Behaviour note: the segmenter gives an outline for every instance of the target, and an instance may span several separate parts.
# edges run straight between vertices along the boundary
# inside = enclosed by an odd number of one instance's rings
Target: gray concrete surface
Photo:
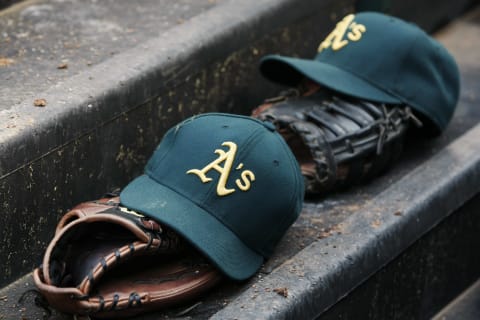
[[[0,12],[0,110],[12,108],[29,98],[31,105],[36,98],[41,98],[38,94],[55,85],[145,41],[158,36],[178,25],[224,1],[220,0],[180,0],[176,1],[162,0],[143,0],[139,1],[121,0],[89,0],[85,1],[71,0],[25,0]]]
[[[480,125],[480,110],[476,107],[480,102],[478,94],[480,75],[477,62],[469,58],[478,45],[468,37],[475,37],[480,13],[479,9],[474,14],[454,23],[438,34],[438,38],[452,51],[460,65],[463,83],[460,102],[452,122],[444,135],[432,140],[415,138],[409,145],[400,163],[385,175],[367,185],[326,197],[307,200],[301,216],[288,232],[278,247],[274,255],[251,280],[244,283],[226,282],[201,299],[189,305],[135,318],[142,319],[301,319],[314,318],[343,298],[437,224],[480,191],[480,187],[477,182],[480,177]],[[27,276],[1,291],[0,297],[4,297],[1,310],[24,316],[40,317],[44,311],[34,304],[35,294],[28,293],[22,303],[18,303],[18,298],[32,287],[31,276]],[[287,287],[288,297],[279,296],[273,289]],[[51,319],[70,319],[69,316],[54,314]]]
[[[0,229],[0,239],[4,245],[0,249],[0,258],[5,263],[0,282],[2,286],[27,273],[38,264],[60,215],[77,203],[95,198],[118,187],[122,187],[142,171],[145,162],[167,129],[189,116],[198,113],[212,111],[247,113],[266,96],[277,94],[278,88],[262,79],[257,71],[258,58],[263,54],[281,51],[286,54],[305,55],[313,53],[319,41],[334,24],[336,18],[351,10],[351,2],[330,0],[301,2],[291,0],[231,1],[216,6],[134,47],[116,55],[39,93],[47,102],[46,107],[34,107],[30,98],[15,107],[0,111],[0,200],[6,228]],[[25,256],[26,250],[34,253]]]
[[[464,320],[475,320],[480,319],[480,279],[472,285],[461,295],[454,300],[443,309],[436,315],[431,320],[455,320],[459,319]]]
[[[65,203],[59,204],[59,197],[75,203],[83,196],[89,197],[108,186],[123,182],[139,173],[146,157],[169,125],[193,112],[215,110],[245,112],[263,94],[273,93],[275,88],[270,87],[255,76],[254,62],[264,53],[277,52],[305,56],[317,45],[310,40],[321,38],[330,27],[328,23],[318,28],[318,21],[332,21],[348,8],[348,3],[317,5],[318,11],[306,13],[313,2],[299,7],[292,1],[279,2],[273,1],[256,2],[255,11],[240,6],[236,12],[219,7],[204,13],[204,19],[193,20],[175,27],[169,35],[165,34],[114,57],[57,85],[46,94],[66,101],[28,115],[28,105],[20,105],[18,119],[13,112],[0,114],[17,130],[33,128],[40,135],[31,140],[41,147],[25,149],[34,154],[27,157],[9,154],[10,159],[21,158],[20,165],[13,166],[14,160],[4,162],[1,189],[4,215],[13,223],[16,216],[41,226],[32,237],[36,246],[42,247]],[[480,109],[473,107],[478,105],[479,71],[471,52],[478,52],[476,41],[479,15],[478,10],[476,15],[463,19],[441,32],[438,37],[453,53],[460,63],[463,85],[459,107],[446,133],[435,140],[413,139],[399,163],[394,169],[368,185],[325,197],[307,200],[301,217],[288,232],[273,256],[256,276],[246,283],[225,282],[197,303],[136,319],[188,318],[247,319],[258,318],[289,319],[314,317],[343,297],[449,214],[479,191],[477,183],[480,174],[478,148]],[[45,312],[35,304],[31,279],[28,275],[0,290],[0,314],[5,318],[41,318]],[[26,203],[31,195],[36,201],[35,206],[55,208],[47,215],[32,216],[33,205],[6,215],[17,207],[4,206],[20,199]],[[61,167],[60,173],[44,176],[36,173],[62,161],[68,152],[79,161]],[[20,194],[14,192],[13,178],[20,178],[26,185],[33,182],[30,193]],[[32,241],[23,241],[13,250],[15,258],[24,255]],[[138,79],[150,79],[167,86],[164,91],[155,91],[155,84]],[[277,287],[286,287],[289,293],[287,299],[273,292]],[[167,51],[176,64],[165,63],[160,55]],[[215,51],[204,49],[213,43],[223,43],[223,47]],[[23,264],[17,261],[9,268],[31,267],[30,260]],[[63,109],[83,107],[86,113],[68,112]],[[218,27],[228,23],[228,35],[222,34]],[[3,141],[15,138],[4,131],[0,131]],[[372,243],[383,247],[381,255],[372,249]],[[50,319],[69,319],[73,317],[54,314]],[[207,27],[208,33],[193,30],[193,26]],[[62,128],[69,118],[73,123],[69,131]],[[35,198],[40,190],[47,199],[43,202]],[[116,170],[123,174],[121,178],[110,180]],[[40,184],[41,177],[58,184]],[[215,74],[223,72],[227,77],[215,80]],[[72,85],[72,93],[57,91]],[[12,234],[21,234],[25,229],[11,229]],[[190,61],[183,70],[176,63]],[[113,91],[121,96],[104,98]],[[137,60],[143,49],[145,62]],[[41,112],[56,116],[54,122]],[[119,164],[109,172],[107,168],[112,163]],[[145,73],[150,67],[160,65],[158,69]],[[82,85],[92,83],[85,88],[75,87],[75,83]],[[194,49],[201,52],[190,59]],[[121,102],[113,113],[114,102]],[[143,92],[139,83],[148,85]],[[191,305],[196,307],[182,315]],[[86,123],[88,130],[79,130]],[[163,39],[168,46],[158,44]],[[89,167],[81,166],[90,160]],[[26,292],[23,301],[17,301]],[[200,62],[209,67],[199,67]],[[29,121],[37,121],[30,127]]]
[[[478,183],[480,176],[480,127],[479,123],[480,87],[480,63],[476,57],[480,49],[478,38],[480,31],[480,8],[441,30],[436,36],[451,52],[459,63],[462,80],[461,98],[453,120],[446,133],[434,141],[425,141],[417,145],[411,143],[402,164],[387,175],[365,187],[357,188],[354,194],[347,192],[315,203],[307,204],[305,218],[310,212],[315,219],[322,220],[332,216],[343,216],[343,221],[338,221],[328,238],[316,240],[278,267],[262,281],[249,288],[227,306],[214,315],[211,319],[307,319],[317,317],[394,258],[438,223],[480,191]],[[275,287],[287,287],[290,296],[286,299],[276,294],[264,293]],[[297,228],[306,220],[300,219],[293,228]],[[324,205],[339,200],[331,208]],[[317,205],[316,209],[309,211],[309,205]]]

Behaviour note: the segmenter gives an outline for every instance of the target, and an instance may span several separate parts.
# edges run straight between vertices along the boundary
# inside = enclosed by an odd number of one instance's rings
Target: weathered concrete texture
[[[287,54],[307,56],[314,52],[318,41],[335,23],[334,18],[352,10],[349,1],[325,1],[299,4],[294,1],[264,1],[260,3],[252,0],[218,6],[177,26],[171,30],[107,60],[44,91],[41,95],[49,102],[45,108],[34,108],[28,99],[11,109],[0,111],[0,153],[0,199],[5,228],[0,231],[0,240],[5,244],[0,249],[0,256],[5,266],[0,283],[4,284],[28,272],[38,264],[60,214],[76,203],[98,197],[106,191],[123,186],[141,172],[145,162],[167,129],[192,114],[210,111],[246,113],[263,98],[274,94],[274,86],[261,79],[256,69],[259,57],[267,53],[282,51]],[[26,257],[23,252],[34,252]]]
[[[480,85],[480,73],[474,70],[475,61],[463,58],[470,55],[470,50],[476,50],[468,40],[456,42],[478,15],[454,24],[439,34],[439,38],[453,52],[460,64],[463,83],[460,102],[453,121],[443,135],[435,139],[419,139],[413,136],[400,162],[386,174],[366,185],[326,197],[307,200],[301,216],[288,232],[277,248],[275,253],[255,277],[244,283],[225,282],[198,301],[163,312],[142,316],[134,319],[240,319],[311,319],[344,298],[338,305],[324,315],[329,319],[361,316],[410,315],[419,310],[428,313],[436,310],[422,308],[422,304],[436,308],[463,289],[475,275],[475,264],[455,262],[478,261],[471,255],[477,251],[474,245],[458,253],[457,258],[444,265],[435,265],[436,261],[448,261],[449,253],[456,252],[457,245],[464,246],[474,234],[479,221],[475,211],[479,200],[467,201],[479,191],[480,159],[478,154],[480,129],[477,125],[480,117],[478,89]],[[35,305],[32,279],[28,276],[0,291],[0,310],[12,317],[41,317],[45,310]],[[129,129],[123,138],[131,142],[124,145],[121,159],[135,162],[131,146],[138,143],[131,136],[147,138],[133,124],[147,117],[157,117],[158,109],[147,104],[112,122],[112,128],[122,125]],[[453,211],[454,214],[417,243],[395,260],[389,262]],[[284,298],[272,290],[287,287],[288,297]],[[457,282],[450,286],[451,291],[442,290],[442,286],[453,278]],[[374,305],[365,303],[365,297],[383,306],[381,310]],[[50,319],[71,319],[71,316],[55,314]],[[169,117],[183,117],[174,108]],[[397,284],[396,294],[390,294],[391,284]],[[409,301],[400,296],[410,291]],[[99,132],[109,132],[107,123]],[[439,253],[424,256],[429,249]],[[447,236],[455,237],[455,241],[451,244]],[[457,269],[462,275],[448,273]],[[348,313],[349,307],[360,313]],[[410,272],[401,273],[408,265]],[[125,163],[123,169],[133,167]],[[466,201],[466,208],[458,211]],[[108,148],[108,143],[103,143],[102,148]],[[18,299],[24,294],[24,298],[19,304]],[[221,62],[217,67],[229,65]],[[240,53],[243,58],[250,54]],[[403,300],[412,302],[402,305]]]
[[[480,196],[477,196],[455,211],[391,262],[381,269],[319,317],[318,320],[331,320],[335,319],[350,320],[362,319],[377,320],[430,319],[444,306],[480,277],[480,260],[478,256],[480,249],[480,237],[478,233],[480,226],[480,216],[478,210],[480,203]],[[451,315],[456,312],[454,317],[448,317],[442,320],[453,319],[471,320],[480,318],[469,318],[457,312],[460,306],[458,305],[447,312]],[[469,304],[467,299],[463,304]],[[471,303],[476,300],[470,298]]]
[[[401,315],[414,316],[420,319],[427,318],[440,306],[454,297],[480,275],[477,263],[478,239],[472,240],[469,247],[458,247],[458,256],[465,255],[458,261],[476,261],[472,268],[457,266],[455,261],[451,262],[455,269],[465,273],[461,277],[445,268],[430,269],[419,260],[418,269],[409,264],[410,272],[404,272],[405,282],[412,281],[412,286],[419,290],[415,296],[432,309],[426,310],[414,303],[401,306],[403,300],[388,306],[388,297],[382,298],[391,289],[387,280],[395,278],[391,273],[369,286],[358,294],[349,294],[423,235],[479,193],[480,165],[479,149],[480,121],[479,103],[480,73],[478,61],[471,59],[472,52],[478,52],[480,44],[475,40],[480,30],[479,23],[480,9],[475,12],[439,33],[438,37],[454,55],[460,66],[462,77],[461,98],[453,120],[445,134],[436,139],[420,141],[413,136],[405,154],[396,168],[367,186],[357,189],[357,198],[350,192],[330,197],[327,203],[337,200],[332,210],[322,208],[323,201],[318,201],[311,215],[320,220],[343,214],[343,220],[332,229],[330,237],[315,241],[279,267],[254,288],[250,288],[214,316],[214,319],[248,319],[256,317],[264,319],[289,319],[312,318],[321,314],[343,298],[345,302],[332,312],[327,319],[348,319],[367,318],[372,309],[364,306],[349,313],[348,308],[365,304],[372,298],[384,305],[383,312],[374,313],[380,320],[398,312],[398,319],[402,319]],[[456,217],[456,229],[452,227],[451,234],[470,230],[469,236],[477,236],[475,230],[479,220],[475,214],[478,203],[478,197],[467,211],[469,224]],[[436,289],[444,291],[433,296],[433,292],[420,284],[428,285],[428,279],[435,279],[434,271],[442,271],[437,276],[444,277],[440,283],[456,290]],[[265,293],[276,287],[288,287],[289,295],[288,299]],[[432,238],[445,236],[449,233],[448,224]],[[401,266],[393,264],[389,272],[400,272]],[[441,250],[441,246],[427,240],[432,249]],[[432,253],[431,258],[448,259],[440,252],[436,255]],[[468,242],[464,237],[457,242],[464,246]],[[406,294],[409,286],[405,286],[400,294]],[[301,218],[293,228],[305,221]],[[455,286],[448,284],[453,281],[458,281]],[[448,249],[456,252],[454,245]],[[261,296],[251,298],[260,292]]]
[[[90,0],[86,1],[68,0],[26,0],[0,13],[0,109],[9,109],[29,98],[33,105],[33,99],[42,97],[34,96],[42,91],[98,64],[147,40],[166,32],[177,25],[217,5],[223,0],[181,0],[177,1],[155,0],[132,1],[128,0]]]
[[[453,320],[457,319],[468,320],[475,320],[480,319],[480,280],[478,280],[470,287],[457,298],[449,304],[434,317],[433,316],[432,320]]]
[[[219,5],[132,49],[117,55],[42,92],[48,101],[46,108],[32,108],[30,101],[24,101],[14,108],[0,112],[0,120],[9,128],[0,128],[0,199],[6,228],[0,230],[0,240],[6,244],[0,256],[8,273],[3,279],[5,283],[28,272],[37,265],[60,214],[73,204],[99,196],[107,190],[122,186],[141,172],[143,165],[167,128],[194,113],[213,111],[247,113],[265,97],[279,90],[259,77],[256,67],[260,55],[277,52],[290,55],[312,56],[318,43],[340,17],[352,10],[352,1],[246,0]],[[398,254],[430,228],[478,192],[478,142],[480,110],[470,106],[478,103],[478,76],[462,68],[463,85],[460,105],[446,134],[434,140],[413,138],[399,164],[387,174],[367,185],[323,198],[307,199],[301,217],[287,233],[273,256],[256,276],[244,283],[226,282],[196,303],[136,319],[188,318],[205,319],[212,316],[218,319],[289,318],[312,318],[329,307]],[[0,291],[0,309],[7,318],[41,318],[44,310],[34,305],[31,278],[27,276]],[[286,299],[272,290],[284,286],[289,293]],[[462,30],[454,29],[446,34],[457,38]],[[51,319],[72,319],[55,314]],[[15,237],[23,233],[30,233],[30,238]],[[27,291],[25,298],[20,304],[17,299]],[[190,306],[195,306],[190,312],[182,313]],[[462,51],[456,57],[461,61]]]

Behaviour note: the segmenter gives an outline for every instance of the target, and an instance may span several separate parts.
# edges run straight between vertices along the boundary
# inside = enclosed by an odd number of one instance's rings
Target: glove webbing
[[[388,139],[392,131],[398,130],[399,126],[407,120],[412,120],[416,125],[421,126],[420,120],[413,115],[409,107],[401,106],[390,106],[389,108],[384,104],[375,104],[370,102],[359,100],[352,102],[335,96],[329,101],[325,101],[324,96],[313,95],[301,101],[299,99],[300,104],[305,103],[311,103],[311,109],[305,113],[305,120],[310,121],[321,127],[326,139],[333,147],[333,151],[335,155],[347,151],[351,153],[361,152],[364,145],[377,141],[376,154],[381,155],[383,146]],[[378,133],[378,137],[371,134]],[[323,108],[318,108],[318,106],[323,106]],[[355,144],[351,143],[355,140]]]
[[[315,169],[303,162],[305,159],[299,159],[306,182],[307,192],[315,193],[327,190],[336,185],[344,185],[360,181],[376,175],[400,154],[403,144],[403,136],[410,121],[419,127],[422,123],[413,115],[409,107],[402,105],[389,105],[339,97],[323,92],[318,92],[309,96],[298,96],[298,92],[291,91],[268,101],[275,104],[262,106],[254,112],[261,119],[272,121],[289,142],[288,130],[296,134],[307,148],[311,156],[310,161],[314,163]],[[292,149],[297,157],[297,146],[291,145]]]

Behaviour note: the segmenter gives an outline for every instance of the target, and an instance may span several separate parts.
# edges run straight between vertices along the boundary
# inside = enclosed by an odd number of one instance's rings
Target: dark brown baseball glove
[[[315,86],[302,93],[293,89],[276,98],[266,100],[264,104],[254,110],[252,116],[262,120],[271,121],[282,135],[294,153],[300,165],[305,182],[306,194],[320,194],[363,182],[379,174],[398,158],[402,150],[405,134],[412,122],[420,126],[421,122],[413,115],[409,107],[404,105],[387,105],[348,97],[322,90]]]
[[[53,308],[66,313],[93,316],[97,318],[120,318],[158,309],[194,299],[220,281],[222,275],[198,253],[190,247],[173,231],[142,215],[121,206],[118,196],[80,204],[63,216],[57,227],[55,236],[47,247],[42,266],[34,270],[34,281],[40,292]]]

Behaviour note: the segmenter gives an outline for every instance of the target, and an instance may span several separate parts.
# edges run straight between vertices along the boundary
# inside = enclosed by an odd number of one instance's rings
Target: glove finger
[[[185,254],[168,257],[156,257],[152,259],[140,259],[126,264],[105,277],[95,288],[96,295],[88,300],[93,301],[103,301],[103,308],[94,315],[99,318],[108,317],[121,311],[121,316],[125,317],[174,305],[197,298],[203,293],[217,284],[223,278],[219,271],[191,250],[190,254]]]
[[[114,196],[116,197],[103,198],[95,201],[91,201],[87,203],[83,203],[76,206],[71,210],[62,216],[57,225],[55,233],[56,234],[60,233],[62,229],[66,227],[70,223],[80,218],[96,214],[100,211],[105,210],[105,206],[113,206],[118,205],[119,201],[119,196]]]

